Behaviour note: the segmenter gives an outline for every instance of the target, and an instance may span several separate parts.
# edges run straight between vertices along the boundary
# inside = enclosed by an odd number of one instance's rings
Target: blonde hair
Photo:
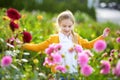
[[[57,25],[59,25],[62,20],[66,19],[70,19],[73,23],[74,24],[75,24],[75,20],[73,15],[71,11],[67,10],[62,12],[58,15],[57,20]],[[74,28],[71,32],[72,32],[72,41],[77,44],[78,44],[77,34],[74,32]]]

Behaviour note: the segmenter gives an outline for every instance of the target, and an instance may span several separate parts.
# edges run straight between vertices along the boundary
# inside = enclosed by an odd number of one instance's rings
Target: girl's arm
[[[90,49],[93,48],[94,44],[97,40],[102,40],[109,35],[110,29],[109,28],[105,28],[102,35],[91,41],[89,41],[85,39],[81,38],[83,37],[78,36],[78,42],[82,47]]]
[[[86,40],[88,39],[83,39],[83,38],[79,36],[78,39],[78,43],[84,48],[90,49],[93,48],[94,44],[97,40],[103,40],[104,38],[102,35],[100,36],[95,39],[91,41]]]
[[[57,36],[53,36],[55,35],[51,36],[50,36],[48,40],[47,38],[47,40],[42,42],[38,44],[27,43],[23,44],[22,48],[26,50],[29,50],[38,52],[46,49],[50,44],[54,43],[58,43],[58,41]]]

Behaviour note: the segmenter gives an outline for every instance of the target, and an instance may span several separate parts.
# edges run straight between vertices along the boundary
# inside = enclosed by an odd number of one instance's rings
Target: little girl
[[[69,49],[76,44],[80,45],[84,48],[90,49],[93,48],[94,43],[98,40],[103,39],[108,36],[110,30],[111,29],[107,28],[104,30],[102,35],[95,39],[91,41],[86,41],[88,40],[84,39],[78,35],[78,34],[73,31],[74,30],[74,26],[75,22],[73,14],[69,11],[67,11],[69,10],[65,11],[59,14],[57,18],[57,23],[60,30],[59,30],[58,34],[55,34],[49,37],[50,38],[45,41],[38,44],[35,44],[27,43],[23,45],[23,48],[28,50],[37,51],[46,50],[44,49],[48,48],[49,45],[55,43],[60,43],[62,45],[61,54],[62,52],[65,56],[65,58],[63,59],[65,59],[62,63],[64,66],[67,65],[69,66],[69,70],[66,72],[71,73],[75,73],[78,71],[76,70],[77,64],[77,60],[73,57],[75,57],[75,55],[69,52]]]

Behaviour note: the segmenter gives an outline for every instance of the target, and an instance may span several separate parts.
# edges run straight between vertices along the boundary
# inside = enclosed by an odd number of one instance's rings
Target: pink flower
[[[16,31],[14,30],[19,28],[19,25],[15,23],[13,22],[15,21],[11,21],[10,23],[10,27],[13,32]]]
[[[54,47],[55,51],[57,51],[61,49],[62,47],[62,45],[60,44],[56,44]]]
[[[62,58],[61,54],[57,53],[55,53],[51,54],[51,55],[53,59],[54,63],[60,63],[62,59]]]
[[[52,50],[54,49],[49,48],[45,49],[45,53],[47,53],[48,55],[52,55],[50,54],[54,51]]]
[[[91,66],[87,65],[81,68],[81,72],[84,76],[88,76],[92,74],[93,70],[93,68]]]
[[[117,62],[115,69],[114,67],[112,71],[113,73],[114,74],[117,76],[120,76],[120,61],[119,59],[118,64]]]
[[[55,69],[63,73],[65,73],[67,71],[65,67],[66,66],[58,65],[58,67],[57,65]]]
[[[20,13],[15,9],[11,8],[9,8],[6,13],[9,18],[13,20],[19,20],[21,17]]]
[[[74,49],[79,53],[81,53],[83,50],[82,46],[78,45],[76,45]]]
[[[47,65],[46,64],[50,66],[55,64],[55,62],[54,62],[52,57],[46,57],[44,62],[43,65]]]
[[[104,50],[105,50],[107,45],[105,41],[101,40],[99,40],[95,42],[94,47],[94,48],[96,52],[100,52]]]
[[[1,61],[1,65],[2,67],[6,67],[10,65],[12,63],[12,59],[11,56],[4,56]]]
[[[43,63],[43,66],[51,66],[52,64],[49,58],[47,57],[46,57]]]
[[[53,44],[49,45],[49,46],[46,50],[45,48],[45,53],[48,53],[46,54],[51,55],[52,52],[54,52],[54,46],[56,45]]]
[[[87,64],[89,60],[89,58],[87,54],[81,53],[78,55],[78,62],[80,65],[82,67],[86,65],[87,65]]]
[[[108,74],[110,71],[110,65],[109,61],[103,61],[105,60],[101,61],[102,68],[100,72],[102,74]]]
[[[116,37],[116,42],[119,43],[120,43],[120,37],[118,37],[117,39]]]
[[[27,31],[23,31],[23,39],[24,43],[29,43],[32,39],[32,35],[28,32]]]

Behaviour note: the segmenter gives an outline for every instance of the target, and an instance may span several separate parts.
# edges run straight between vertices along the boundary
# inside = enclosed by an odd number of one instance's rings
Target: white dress
[[[74,42],[73,44],[71,36],[68,37],[64,35],[64,34],[59,32],[58,36],[59,34],[59,39],[61,46],[62,44],[62,49],[60,50],[60,54],[64,55],[63,60],[62,58],[62,63],[61,64],[65,66],[68,66],[67,72],[70,73],[76,73],[77,71],[77,60],[75,58],[77,53],[75,51],[71,52],[69,52],[69,49],[73,47],[74,46]]]

